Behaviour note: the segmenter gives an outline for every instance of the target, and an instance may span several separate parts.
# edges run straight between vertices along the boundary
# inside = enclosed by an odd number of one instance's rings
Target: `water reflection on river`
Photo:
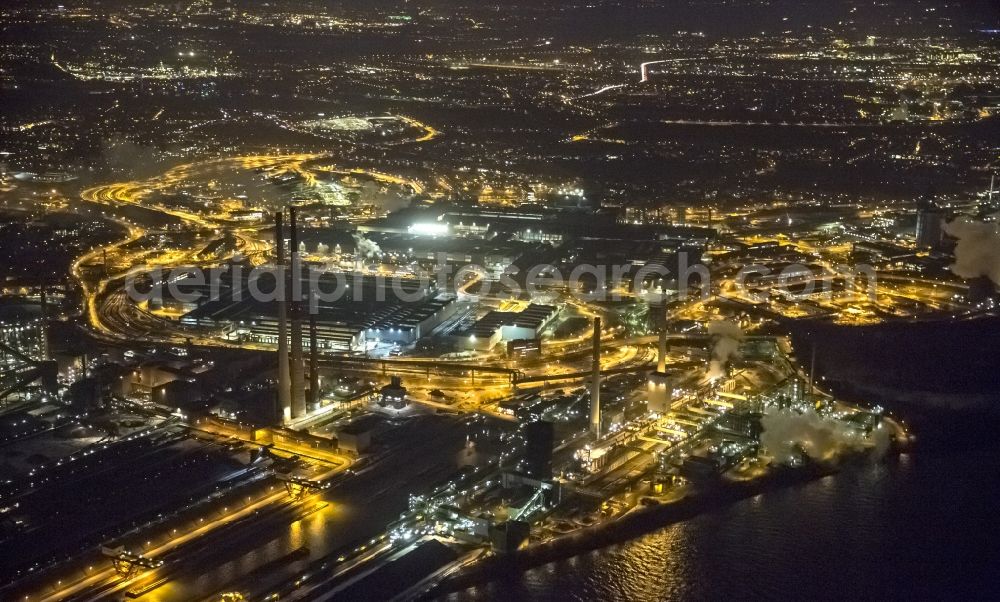
[[[631,541],[532,569],[521,575],[513,575],[448,596],[460,600],[596,600],[757,599],[793,598],[806,599],[973,597],[981,599],[993,590],[993,572],[1000,564],[1000,523],[994,511],[1000,490],[1000,445],[992,443],[959,453],[928,452],[902,456],[884,465],[851,467],[834,476],[800,486],[771,491]]]

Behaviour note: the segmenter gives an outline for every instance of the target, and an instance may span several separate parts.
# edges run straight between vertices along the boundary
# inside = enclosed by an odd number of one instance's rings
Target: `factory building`
[[[944,211],[940,208],[933,205],[925,205],[920,208],[917,213],[916,236],[916,244],[919,249],[928,249],[935,250],[939,249],[943,240],[945,216]]]
[[[0,308],[0,402],[7,400],[9,395],[22,395],[26,389],[34,389],[37,384],[46,392],[53,393],[58,389],[56,380],[58,369],[57,361],[50,360],[47,323],[45,317],[38,318],[25,307],[15,303],[14,307],[6,305]]]
[[[383,407],[390,407],[397,410],[404,409],[407,405],[407,389],[403,386],[401,378],[397,376],[392,376],[390,383],[380,389],[378,397],[378,404]]]
[[[550,305],[532,304],[520,312],[490,311],[467,329],[458,332],[453,336],[458,347],[465,350],[488,351],[501,341],[521,341],[538,339],[542,333],[558,314],[558,308]]]
[[[370,448],[372,439],[372,434],[377,424],[377,420],[370,417],[363,417],[348,424],[336,430],[337,446],[340,451],[356,455],[363,453]]]
[[[388,283],[383,277],[355,274],[324,274],[320,279],[319,290],[331,291],[342,285],[344,292],[338,298],[315,302],[317,346],[320,351],[346,351],[363,349],[369,341],[391,342],[405,345],[413,343],[453,315],[460,308],[453,295],[439,294],[433,286],[404,280]],[[277,303],[254,300],[245,281],[242,289],[236,293],[231,288],[217,299],[206,302],[181,317],[181,324],[219,329],[233,341],[277,344],[279,324]],[[304,342],[310,343],[309,334],[304,333]]]
[[[540,480],[548,480],[552,478],[552,462],[554,439],[554,426],[552,422],[540,420],[526,424],[524,430],[526,448],[523,463],[523,471],[527,475]]]
[[[43,320],[36,318],[28,318],[21,320],[0,321],[0,344],[9,349],[17,350],[21,353],[36,359],[44,359],[47,353],[45,338],[45,326]],[[0,357],[7,364],[7,350],[0,350]]]

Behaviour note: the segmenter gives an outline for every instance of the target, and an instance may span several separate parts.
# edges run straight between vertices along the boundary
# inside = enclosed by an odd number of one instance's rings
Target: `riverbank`
[[[701,514],[716,511],[732,504],[776,489],[800,486],[837,473],[842,467],[815,464],[797,468],[778,468],[758,478],[747,481],[733,481],[719,480],[673,502],[653,505],[639,505],[616,519],[576,531],[545,542],[536,544],[509,555],[489,557],[439,583],[422,598],[429,599],[520,573],[539,566],[628,541],[673,524],[691,519]],[[842,466],[871,461],[865,455],[845,459]]]

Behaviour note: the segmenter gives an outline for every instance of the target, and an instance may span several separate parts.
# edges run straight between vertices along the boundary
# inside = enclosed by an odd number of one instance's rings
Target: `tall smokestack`
[[[295,283],[300,283],[301,275],[301,269],[298,247],[297,210],[293,205],[290,209],[290,250],[292,274],[292,290],[293,296],[290,304],[291,322],[291,342],[290,363],[291,385],[291,414],[293,419],[306,415],[305,383],[303,369],[302,328],[300,294],[299,287]]]
[[[319,386],[318,359],[318,346],[316,317],[315,313],[310,313],[309,320],[310,350],[310,402],[314,408],[320,403]]]
[[[42,283],[40,290],[40,307],[42,320],[41,325],[40,359],[44,361],[50,359],[50,354],[48,332],[48,319],[47,296],[46,285]]]
[[[590,429],[594,436],[599,438],[601,429],[600,400],[601,377],[600,370],[601,342],[601,319],[598,317],[594,319],[593,352],[591,386]]]
[[[275,219],[276,274],[283,278],[282,286],[285,290],[284,294],[279,296],[277,303],[278,337],[278,395],[283,421],[287,423],[291,418],[291,384],[289,370],[288,341],[287,332],[287,280],[284,276],[285,259],[284,254],[283,223],[283,211],[276,211]]]
[[[813,393],[813,389],[815,380],[816,352],[815,342],[813,342],[811,346],[811,361],[808,384],[808,387],[806,392],[806,396],[811,396]]]
[[[660,317],[660,340],[657,348],[656,365],[656,371],[661,374],[667,373],[667,324],[668,320],[667,315],[669,313],[667,309],[667,298],[663,296],[663,313]]]
[[[672,403],[673,382],[670,376],[666,373],[667,341],[667,304],[664,298],[662,322],[659,327],[657,370],[649,374],[647,392],[647,410],[651,413],[662,415],[669,411]]]
[[[662,374],[667,371],[667,326],[665,322],[660,328],[660,344],[657,350],[656,363],[656,371]]]

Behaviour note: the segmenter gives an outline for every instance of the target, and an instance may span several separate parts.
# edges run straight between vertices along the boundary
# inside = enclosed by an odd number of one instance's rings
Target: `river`
[[[851,466],[834,475],[792,487],[778,488],[677,524],[656,528],[643,537],[496,579],[446,597],[457,600],[609,600],[798,599],[982,599],[991,597],[1000,560],[1000,520],[996,511],[1000,492],[1000,450],[994,423],[959,422],[940,423],[929,443],[881,464]]]

